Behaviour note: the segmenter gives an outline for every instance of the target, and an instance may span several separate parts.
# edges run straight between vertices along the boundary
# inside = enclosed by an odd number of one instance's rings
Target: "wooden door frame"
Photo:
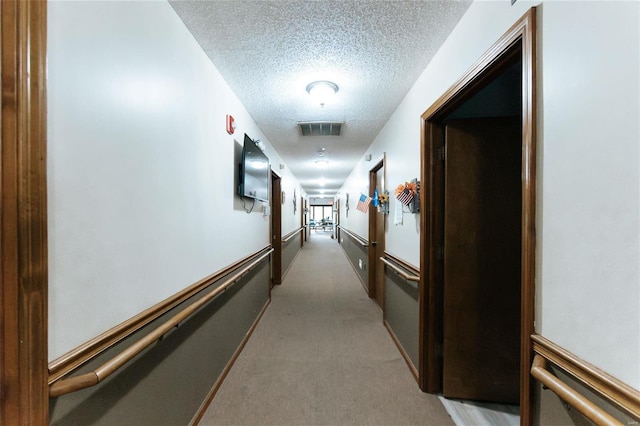
[[[340,229],[340,198],[336,198],[333,202],[333,235],[335,239],[338,244],[340,243],[338,232],[339,232],[338,229]]]
[[[369,247],[368,254],[368,290],[370,298],[376,298],[376,265],[378,260],[376,256],[377,246],[377,237],[376,233],[377,225],[377,213],[374,207],[369,205],[368,230]],[[373,197],[373,192],[377,184],[377,172],[385,166],[386,158],[384,154],[369,171],[369,192],[368,196]],[[386,186],[386,176],[383,175],[383,181]]]
[[[0,182],[2,201],[0,205],[1,230],[0,235],[1,268],[2,284],[0,290],[0,405],[0,425],[47,425],[49,411],[47,358],[48,300],[46,146],[46,64],[47,2],[2,1],[0,5],[1,62],[2,93]]]
[[[306,240],[305,214],[304,212],[305,208],[304,200],[304,196],[301,195],[299,201],[300,201],[299,205],[300,217],[300,227],[302,228],[302,232],[300,236],[300,246],[303,247]]]
[[[441,391],[442,381],[442,289],[443,277],[441,248],[443,241],[443,163],[439,157],[440,149],[444,147],[444,135],[441,120],[480,90],[518,56],[522,63],[522,236],[521,263],[521,312],[520,397],[521,425],[532,425],[532,383],[529,372],[532,360],[532,349],[530,338],[534,331],[535,281],[536,138],[536,9],[532,8],[517,22],[448,90],[421,115],[421,178],[424,194],[420,199],[421,218],[420,255],[421,274],[419,300],[419,352],[419,386],[424,391],[434,393]]]
[[[270,234],[271,244],[274,251],[271,258],[272,270],[272,285],[280,285],[282,281],[282,204],[281,181],[281,177],[272,170],[271,173],[271,223]]]
[[[304,213],[303,217],[304,222],[303,223],[304,229],[303,234],[304,232],[304,242],[308,241],[309,231],[309,226],[308,213],[309,215],[308,208],[308,199],[305,197],[303,197]]]

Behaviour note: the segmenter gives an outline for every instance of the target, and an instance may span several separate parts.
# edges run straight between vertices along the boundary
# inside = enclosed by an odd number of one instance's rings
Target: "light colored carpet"
[[[382,323],[382,312],[366,294],[336,240],[320,233],[313,233],[309,241],[301,250],[282,284],[273,288],[271,304],[201,420],[200,425],[454,425],[437,396],[422,393]]]

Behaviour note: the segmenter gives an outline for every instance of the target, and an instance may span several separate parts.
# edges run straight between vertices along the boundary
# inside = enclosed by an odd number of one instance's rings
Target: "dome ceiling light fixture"
[[[315,81],[307,85],[306,90],[313,99],[319,102],[323,109],[328,100],[332,98],[336,94],[339,89],[335,83],[324,80],[319,81]]]

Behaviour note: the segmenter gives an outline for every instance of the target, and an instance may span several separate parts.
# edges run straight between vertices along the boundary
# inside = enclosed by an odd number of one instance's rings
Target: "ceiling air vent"
[[[342,122],[299,122],[298,124],[301,130],[302,136],[340,136],[341,132],[341,128],[344,123]]]

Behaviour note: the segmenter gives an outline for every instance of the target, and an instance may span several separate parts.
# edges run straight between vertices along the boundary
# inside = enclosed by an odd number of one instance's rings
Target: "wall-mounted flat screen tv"
[[[268,193],[270,173],[269,159],[253,140],[245,133],[242,155],[242,162],[240,165],[240,176],[239,195],[245,197],[255,199],[261,201],[269,201]]]

